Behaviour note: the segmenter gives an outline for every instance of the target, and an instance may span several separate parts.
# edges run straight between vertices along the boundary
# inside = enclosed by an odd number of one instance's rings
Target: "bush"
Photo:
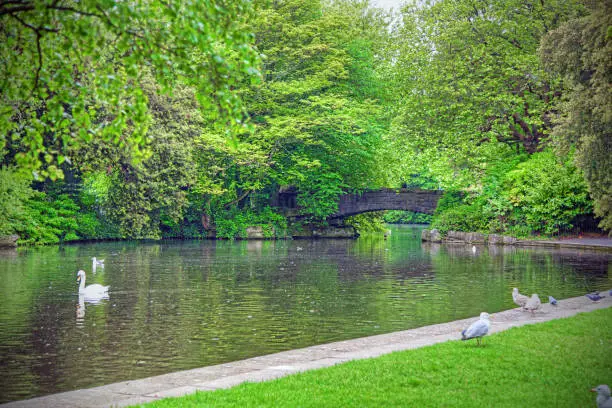
[[[368,213],[364,213],[349,217],[345,221],[346,224],[354,227],[358,233],[377,232],[381,232],[386,231],[383,218],[383,212],[370,212]]]
[[[17,227],[17,232],[20,236],[19,244],[38,244],[36,245],[58,243],[66,239],[72,240],[79,239],[75,232],[78,226],[76,218],[79,207],[68,195],[64,194],[60,195],[55,199],[49,199],[45,193],[41,192],[34,192],[26,204],[24,213],[20,223]]]
[[[21,225],[25,216],[25,211],[26,203],[34,192],[30,187],[30,179],[24,175],[19,173],[12,169],[2,167],[0,170],[0,235],[9,235],[17,232],[19,225]]]
[[[264,237],[269,238],[274,238],[285,237],[287,232],[287,221],[285,217],[275,212],[268,206],[257,212],[250,209],[243,210],[236,208],[226,211],[217,211],[214,215],[217,237],[226,239],[247,238],[246,228],[256,226],[262,227]]]
[[[529,160],[519,164],[515,169],[509,172],[506,178],[505,186],[502,196],[512,204],[514,211],[515,224],[524,220],[524,224],[533,231],[551,235],[572,227],[571,221],[578,215],[592,213],[592,204],[588,194],[587,187],[582,175],[574,165],[570,157],[563,161],[558,160],[552,151],[546,151],[532,155]]]
[[[384,212],[383,218],[384,222],[388,223],[403,224],[430,224],[432,219],[432,215],[428,214],[412,212],[413,211],[402,211],[393,210]]]
[[[452,208],[450,208],[436,215],[432,222],[431,227],[437,229],[443,234],[449,231],[484,232],[488,232],[488,219],[484,217],[483,212],[482,199],[470,204],[460,204]]]
[[[550,151],[544,151],[530,156],[520,155],[511,160],[504,160],[490,168],[483,182],[482,194],[464,197],[455,191],[447,192],[440,200],[431,226],[444,233],[450,230],[483,232],[487,233],[498,232],[509,234],[518,237],[527,237],[535,233],[550,235],[572,227],[571,221],[580,214],[588,214],[593,210],[583,177],[573,164],[571,156],[560,160]]]

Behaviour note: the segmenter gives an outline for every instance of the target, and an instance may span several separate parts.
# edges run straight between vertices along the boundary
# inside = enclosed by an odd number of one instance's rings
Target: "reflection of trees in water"
[[[472,251],[472,245],[460,244],[423,244],[423,250],[429,253],[435,266],[437,276],[443,279],[448,272],[472,275],[474,279],[469,279],[465,289],[473,299],[482,299],[488,297],[482,293],[497,293],[504,298],[503,307],[513,307],[506,292],[514,286],[520,286],[525,292],[567,297],[579,295],[590,290],[595,285],[605,284],[610,275],[612,255],[604,252],[567,249],[524,248],[511,246],[477,246],[477,252]]]

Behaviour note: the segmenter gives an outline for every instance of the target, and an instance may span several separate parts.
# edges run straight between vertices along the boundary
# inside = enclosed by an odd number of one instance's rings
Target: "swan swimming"
[[[85,284],[86,279],[86,275],[84,270],[79,270],[77,273],[77,282],[80,282],[79,289],[79,295],[84,295],[85,298],[99,298],[108,297],[107,293],[110,286],[105,286],[98,284],[93,284],[86,287]]]

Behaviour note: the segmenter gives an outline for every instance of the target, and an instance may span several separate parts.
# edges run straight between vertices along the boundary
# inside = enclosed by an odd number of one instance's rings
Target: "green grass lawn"
[[[474,342],[453,341],[409,351],[397,352],[377,358],[350,362],[332,367],[302,373],[263,383],[246,383],[230,389],[211,392],[200,392],[186,397],[161,400],[144,406],[148,408],[161,407],[419,407],[596,407],[595,394],[588,391],[602,382],[612,385],[612,307],[563,319],[512,329],[487,337],[484,347],[476,347]]]

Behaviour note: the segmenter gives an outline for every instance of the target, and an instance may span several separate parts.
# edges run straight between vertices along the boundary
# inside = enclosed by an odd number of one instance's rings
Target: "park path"
[[[571,248],[595,250],[612,251],[612,238],[608,237],[585,237],[581,238],[568,238],[556,240],[523,240],[517,242],[517,246],[540,247]]]
[[[326,344],[272,354],[229,363],[183,371],[136,380],[121,382],[98,387],[67,392],[3,404],[2,408],[35,407],[60,407],[64,408],[81,407],[93,408],[98,407],[121,407],[129,405],[150,402],[162,398],[180,396],[200,391],[207,391],[231,387],[246,382],[256,382],[268,380],[307,370],[331,366],[352,360],[370,358],[397,351],[417,348],[460,338],[460,331],[477,318],[471,318],[385,334]],[[568,317],[581,312],[587,312],[612,306],[612,297],[606,293],[606,297],[597,302],[593,302],[584,296],[560,300],[558,306],[545,304],[534,314],[515,309],[495,313],[492,322],[491,332],[498,332],[514,327]]]

